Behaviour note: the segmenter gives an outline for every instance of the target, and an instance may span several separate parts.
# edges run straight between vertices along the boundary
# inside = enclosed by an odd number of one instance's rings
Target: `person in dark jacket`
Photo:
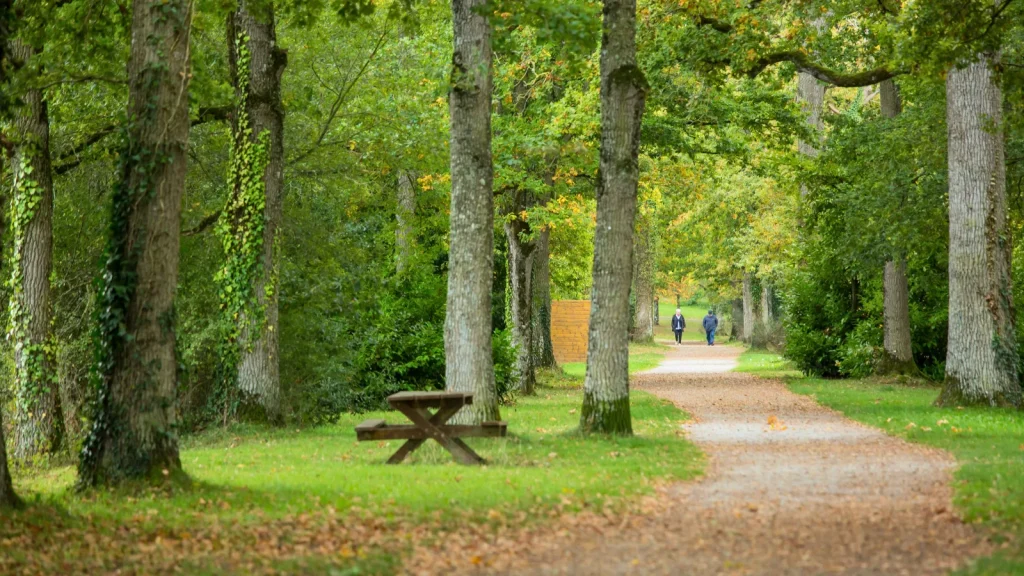
[[[708,346],[713,346],[714,344],[715,333],[718,326],[718,320],[713,311],[714,310],[709,310],[708,315],[703,318],[703,327],[706,333]]]
[[[672,318],[672,323],[671,328],[675,335],[676,344],[681,344],[681,337],[686,325],[685,320],[681,313],[681,309],[677,309],[675,314]]]

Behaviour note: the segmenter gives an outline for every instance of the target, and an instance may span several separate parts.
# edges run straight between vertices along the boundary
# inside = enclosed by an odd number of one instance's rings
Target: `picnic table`
[[[450,453],[460,464],[481,464],[485,461],[460,439],[467,437],[505,437],[508,424],[503,421],[485,422],[479,425],[456,425],[447,423],[462,407],[472,404],[473,393],[440,391],[442,392],[399,392],[388,397],[388,405],[404,414],[413,424],[390,425],[381,419],[369,419],[355,427],[358,441],[368,441],[402,439],[407,441],[388,459],[387,464],[398,464],[429,439],[435,440]],[[436,410],[431,414],[430,409]]]

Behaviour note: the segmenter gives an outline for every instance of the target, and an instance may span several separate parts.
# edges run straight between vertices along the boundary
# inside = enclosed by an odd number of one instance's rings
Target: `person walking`
[[[672,318],[672,324],[671,328],[674,333],[677,345],[681,344],[681,337],[686,325],[685,320],[681,313],[681,309],[677,308],[675,314]]]
[[[715,333],[718,326],[718,320],[713,310],[709,310],[708,315],[704,317],[702,324],[707,336],[707,342],[709,346],[714,346]]]

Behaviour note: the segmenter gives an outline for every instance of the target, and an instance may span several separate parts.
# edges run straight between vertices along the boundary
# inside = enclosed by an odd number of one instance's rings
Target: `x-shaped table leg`
[[[459,438],[450,437],[438,428],[446,423],[463,406],[459,404],[442,406],[432,415],[425,409],[416,408],[409,406],[395,406],[431,438],[435,440],[450,453],[459,462],[463,464],[481,464],[485,461]],[[422,445],[427,439],[408,439],[386,463],[391,464],[396,464],[401,462],[410,454]]]

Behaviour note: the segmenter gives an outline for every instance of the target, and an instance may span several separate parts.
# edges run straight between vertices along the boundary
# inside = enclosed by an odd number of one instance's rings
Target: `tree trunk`
[[[250,295],[254,300],[259,318],[243,323],[239,338],[241,353],[237,375],[242,404],[241,411],[258,419],[273,422],[281,422],[279,359],[279,286],[277,270],[277,244],[276,233],[282,217],[283,194],[284,146],[283,142],[284,110],[281,100],[281,78],[287,62],[286,52],[277,46],[274,14],[271,6],[250,11],[246,2],[240,2],[239,7],[229,20],[229,55],[239,108],[235,114],[236,126],[244,113],[248,119],[250,132],[246,135],[254,145],[269,146],[262,174],[251,175],[261,179],[264,196],[262,237],[258,265],[250,280],[252,285]],[[248,53],[248,76],[243,95],[243,82],[239,81],[239,55],[237,51],[243,37]]]
[[[0,407],[0,511],[20,506],[21,502],[14,491],[9,471],[4,434],[4,426],[2,416],[2,407]],[[7,55],[9,27],[13,21],[12,0],[0,0],[0,85],[6,85],[5,73],[7,69],[5,62],[9,55]],[[6,111],[8,102],[0,92],[0,113]],[[3,232],[3,212],[0,210],[0,232]],[[0,173],[2,173],[4,155],[0,153]]]
[[[660,326],[660,302],[658,297],[655,297],[653,302],[654,326]]]
[[[4,428],[2,416],[2,409],[0,409],[0,511],[7,510],[20,507],[22,503],[20,499],[14,491],[13,485],[8,466],[8,460],[6,452],[6,445],[3,432]]]
[[[407,170],[399,170],[397,178],[397,195],[395,245],[395,251],[396,271],[399,275],[403,274],[408,267],[413,255],[413,240],[414,234],[413,221],[416,207],[415,184],[415,178],[412,172]]]
[[[537,367],[552,368],[557,366],[553,353],[553,346],[551,338],[551,303],[550,280],[550,230],[546,228],[538,232],[533,257],[533,278],[532,282],[533,300],[533,316],[534,352],[533,357]]]
[[[908,284],[906,272],[906,260],[901,259],[886,261],[883,280],[884,322],[883,357],[878,370],[879,374],[897,373],[902,374],[913,373],[917,371],[912,352],[909,313],[909,305]]]
[[[950,70],[946,80],[947,99],[950,243],[949,248],[949,307],[948,346],[944,388],[937,403],[943,405],[965,405],[1020,406],[1022,401],[1017,371],[1018,355],[1016,343],[1010,269],[1011,249],[1007,224],[1004,142],[1002,119],[1002,94],[991,69],[997,57],[982,55],[979,61],[963,68]]]
[[[10,313],[11,329],[15,353],[16,387],[16,410],[14,420],[13,457],[23,459],[44,453],[55,453],[61,448],[63,425],[56,380],[52,324],[53,308],[51,298],[53,188],[49,146],[49,126],[46,103],[41,90],[31,89],[22,95],[22,104],[14,118],[17,139],[13,161],[13,187],[12,200],[15,208],[11,226],[14,237],[13,242]],[[13,42],[10,48],[12,58],[24,64],[32,57],[34,49],[20,42]]]
[[[633,288],[636,299],[632,338],[633,342],[653,342],[654,318],[653,255],[650,231],[646,226],[641,226],[639,231],[635,232],[633,247]]]
[[[731,302],[731,321],[730,340],[742,340],[743,336],[744,315],[743,303],[743,299],[733,299]]]
[[[895,373],[913,373],[917,371],[912,352],[908,284],[905,258],[900,257],[891,259],[885,262],[883,284],[884,333],[883,344],[883,357],[877,369],[878,374]],[[886,118],[895,119],[901,112],[901,102],[896,85],[892,79],[883,82],[879,85],[881,112]]]
[[[774,317],[772,308],[771,285],[766,281],[762,282],[760,303],[761,321],[765,328],[769,329],[772,324]]]
[[[748,344],[752,341],[754,322],[754,315],[752,291],[752,280],[751,273],[745,272],[743,277],[742,300],[743,311],[742,328],[742,340]]]
[[[513,342],[516,348],[516,366],[519,379],[518,390],[525,395],[535,394],[536,379],[534,369],[533,351],[531,345],[533,338],[531,274],[533,266],[534,243],[522,241],[521,234],[528,231],[528,225],[520,219],[505,222],[504,228],[508,244],[508,270],[512,296],[511,307]]]
[[[797,99],[801,103],[801,108],[807,116],[807,123],[817,137],[815,142],[807,142],[803,140],[798,140],[798,151],[802,154],[815,159],[819,153],[820,137],[823,127],[822,113],[827,86],[808,73],[800,72],[798,76]],[[824,19],[819,18],[811,24],[821,32],[825,24]],[[801,182],[800,187],[800,197],[804,198],[808,191],[805,183]]]
[[[174,301],[178,275],[182,195],[185,184],[189,122],[188,111],[190,4],[187,0],[134,0],[129,68],[128,145],[124,154],[122,180],[114,192],[110,236],[105,274],[106,284],[100,295],[100,343],[98,368],[102,386],[95,422],[81,454],[80,481],[86,485],[113,483],[129,478],[151,479],[182,475],[178,450],[176,402],[177,372]]]
[[[467,424],[500,419],[493,366],[491,342],[491,299],[493,260],[493,170],[491,148],[492,55],[489,22],[486,15],[478,12],[487,4],[486,0],[452,0],[454,39],[451,86],[449,99],[451,131],[450,140],[451,184],[449,272],[445,329],[446,387],[449,391],[474,392],[473,402],[453,418],[458,423]]]
[[[592,303],[589,327],[588,351],[580,429],[585,433],[632,434],[629,394],[628,350],[629,294],[631,285],[633,237],[637,205],[638,159],[642,119],[648,85],[636,62],[636,0],[604,0],[602,44],[600,66],[601,127],[600,176],[597,188],[597,217],[594,244]]]

